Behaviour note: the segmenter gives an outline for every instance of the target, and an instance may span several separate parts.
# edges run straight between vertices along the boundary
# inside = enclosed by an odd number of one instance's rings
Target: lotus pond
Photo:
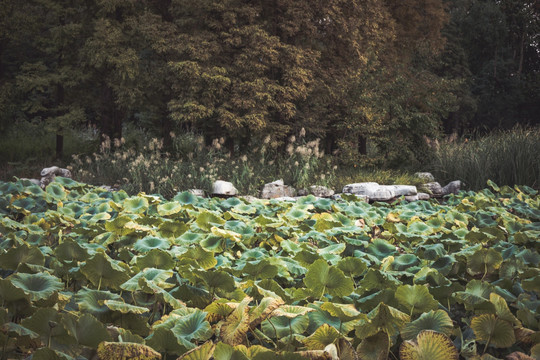
[[[26,181],[0,182],[0,347],[2,359],[159,359],[385,359],[493,359],[519,355],[521,359],[540,358],[540,253],[540,197],[529,187],[500,187],[490,182],[487,189],[450,196],[442,202],[428,201],[367,204],[351,196],[335,201],[307,196],[295,202],[271,200],[203,199],[184,192],[169,201],[158,195],[130,196],[123,191],[113,192],[59,177],[44,190]]]

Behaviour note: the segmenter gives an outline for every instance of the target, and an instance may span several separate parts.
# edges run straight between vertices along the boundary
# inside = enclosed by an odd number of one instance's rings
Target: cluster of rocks
[[[71,172],[67,169],[56,166],[45,168],[40,173],[41,179],[26,179],[33,183],[40,186],[40,187],[45,188],[49,183],[53,181],[56,176],[64,177],[68,178],[72,178]]]
[[[318,185],[311,186],[307,189],[303,189],[297,190],[291,186],[284,184],[283,180],[278,180],[264,185],[260,194],[260,198],[265,199],[295,200],[299,197],[311,194],[317,197],[324,198],[340,199],[343,194],[352,194],[365,201],[393,201],[403,196],[408,201],[427,200],[431,198],[440,198],[451,193],[456,194],[459,192],[462,184],[460,180],[453,181],[443,187],[436,181],[431,173],[415,173],[417,177],[426,182],[418,188],[422,191],[418,191],[417,186],[407,185],[383,185],[373,182],[366,182],[350,184],[346,185],[340,194],[336,194],[334,190]],[[224,197],[237,196],[238,192],[232,183],[220,180],[214,183],[212,195]],[[199,195],[205,193],[201,190],[191,190],[192,193]]]
[[[423,172],[414,175],[426,183],[419,186],[420,192],[415,185],[383,185],[373,182],[352,183],[344,186],[341,193],[336,194],[334,190],[320,185],[313,185],[306,189],[297,190],[291,186],[287,185],[280,179],[264,185],[260,194],[260,198],[267,199],[295,200],[299,197],[311,194],[319,198],[325,198],[340,199],[343,194],[351,194],[365,201],[393,201],[403,196],[408,201],[427,200],[431,198],[440,198],[449,194],[458,194],[462,185],[460,180],[453,181],[443,187],[436,181],[431,173]],[[71,171],[53,166],[43,169],[40,174],[42,179],[27,179],[44,188],[58,176],[72,178]],[[232,183],[222,180],[218,180],[213,183],[212,196],[228,197],[239,196],[238,191]],[[198,189],[188,190],[195,195],[203,197],[206,195],[204,190]]]

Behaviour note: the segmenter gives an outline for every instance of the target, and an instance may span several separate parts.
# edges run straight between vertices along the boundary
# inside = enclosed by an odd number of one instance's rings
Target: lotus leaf
[[[69,317],[73,317],[73,315],[67,314],[59,314],[57,310],[53,308],[38,308],[33,315],[22,320],[20,325],[40,335],[41,341],[49,347],[55,350],[67,350],[76,344],[76,339],[71,335],[67,331],[64,324]]]
[[[419,264],[420,263],[420,259],[414,255],[412,254],[403,254],[396,257],[395,257],[394,261],[391,266],[392,268],[393,269],[398,271],[410,269],[410,268],[415,266]]]
[[[116,289],[123,283],[129,279],[129,275],[126,273],[126,269],[117,264],[107,255],[98,251],[80,267],[81,271],[89,281],[100,289],[102,285],[115,289]]]
[[[319,259],[309,266],[305,277],[303,280],[306,286],[317,294],[320,294],[321,299],[327,293],[333,296],[341,296],[341,297],[349,295],[355,288],[351,279],[346,277],[343,272],[336,267],[330,266],[327,264],[325,260]]]
[[[213,226],[217,226],[221,225],[225,223],[225,220],[224,220],[215,213],[213,213],[209,211],[203,211],[198,215],[196,219],[196,223],[199,227],[200,228],[205,231],[210,231],[210,230]]]
[[[397,288],[395,296],[401,306],[407,310],[411,315],[417,313],[422,313],[430,310],[434,310],[438,308],[438,303],[429,292],[428,287],[421,285],[402,285]]]
[[[242,351],[236,347],[234,347],[220,342],[216,344],[215,349],[213,353],[214,360],[249,360],[250,358]]]
[[[486,349],[490,344],[499,348],[507,348],[514,344],[515,338],[513,327],[511,323],[501,319],[491,314],[485,314],[474,317],[471,321],[471,325],[470,325],[474,332],[477,340],[486,342]]]
[[[69,317],[65,319],[63,323],[68,333],[76,339],[78,344],[96,349],[101,342],[106,341],[112,341],[111,337],[106,328],[100,321],[90,314],[84,314],[79,317]]]
[[[429,330],[427,330],[420,333],[414,341],[410,340],[403,342],[400,348],[400,359],[405,360],[426,360],[439,359],[458,360],[460,355],[450,339],[446,335]]]
[[[11,248],[3,254],[0,254],[0,262],[2,265],[2,269],[16,270],[19,264],[23,263],[40,265],[44,265],[45,261],[45,258],[43,254],[38,248],[25,245],[22,246]]]
[[[168,250],[172,246],[168,240],[159,237],[151,236],[147,236],[143,238],[138,240],[137,240],[133,246],[133,249],[140,252],[148,252],[154,249]]]
[[[129,304],[126,303],[122,301],[114,300],[105,300],[103,304],[111,310],[116,311],[117,311],[123,314],[133,313],[134,314],[141,314],[145,313],[149,311],[149,309],[144,307],[136,306]]]
[[[338,262],[337,267],[338,268],[351,278],[362,275],[367,269],[367,264],[362,260],[358,258],[352,257],[346,257]]]
[[[175,285],[165,282],[173,276],[173,271],[153,268],[146,268],[119,286],[122,289],[128,291],[134,291],[141,290],[140,279],[144,278],[148,281],[153,283],[159,287],[164,288],[170,288]]]
[[[160,204],[157,207],[158,214],[161,216],[168,216],[173,215],[178,213],[182,210],[182,206],[180,203],[176,202],[168,202]]]
[[[381,303],[368,314],[368,320],[360,319],[355,327],[356,336],[362,339],[375,335],[377,332],[382,331],[391,336],[395,335],[401,331],[405,325],[410,321],[410,317],[406,314],[401,312],[398,310],[383,303]]]
[[[53,182],[49,184],[48,184],[45,190],[48,196],[52,199],[56,201],[63,201],[67,199],[67,194],[64,188],[61,184]]]
[[[32,301],[47,299],[56,292],[64,288],[64,285],[60,279],[47,273],[32,274],[18,273],[11,276],[9,279],[14,286],[24,291],[25,294],[29,295]]]
[[[367,252],[381,260],[387,257],[396,253],[396,247],[385,240],[381,239],[375,239],[367,248]]]
[[[188,245],[191,244],[199,243],[202,239],[204,239],[206,235],[205,234],[189,232],[190,231],[183,233],[179,238],[178,236],[177,243],[179,240],[179,243]]]
[[[485,276],[492,273],[499,268],[503,261],[501,254],[494,249],[490,248],[491,249],[479,249],[473,254],[467,257],[467,269],[470,274],[473,275],[483,274]]]
[[[361,318],[367,318],[365,314],[360,313],[353,304],[341,304],[328,302],[324,302],[320,307],[320,309],[326,311],[331,315],[338,318],[341,322],[347,322]]]
[[[226,240],[223,236],[208,235],[200,242],[200,246],[207,251],[215,253],[223,252],[225,250],[226,244]]]
[[[137,214],[141,214],[145,212],[148,208],[149,207],[149,203],[147,199],[143,197],[137,196],[133,196],[135,197],[131,197],[124,199],[123,204],[123,208],[125,212],[130,213]]]
[[[442,310],[438,310],[434,311],[432,310],[428,312],[421,314],[419,318],[405,325],[401,332],[401,335],[404,340],[412,340],[424,330],[430,330],[447,335],[448,336],[452,335],[453,327],[453,323],[448,314]]]
[[[174,354],[179,355],[184,353],[188,350],[180,344],[177,338],[170,329],[162,327],[153,330],[150,336],[145,339],[146,345],[156,350],[161,352]]]
[[[246,334],[250,328],[249,306],[248,305],[252,298],[246,296],[236,308],[227,318],[223,323],[220,334],[222,342],[232,346],[242,344]]]
[[[187,231],[188,227],[184,222],[178,221],[163,221],[159,226],[159,234],[164,237],[167,238],[174,238],[178,237]]]
[[[362,340],[362,341],[356,350],[359,358],[363,360],[384,360],[388,359],[388,355],[390,346],[390,342],[389,335],[386,333],[381,331],[373,335]]]
[[[213,358],[212,356],[214,352],[216,345],[212,342],[206,342],[206,343],[198,347],[187,352],[178,358],[177,360],[209,360]]]
[[[73,261],[78,262],[86,260],[88,257],[88,253],[86,249],[85,249],[74,240],[68,238],[56,247],[54,251],[57,259],[63,262],[69,262]]]
[[[269,318],[261,323],[262,330],[265,335],[271,338],[275,339],[279,339],[289,337],[294,334],[301,334],[305,332],[309,324],[309,318],[306,316],[299,316],[294,318],[280,317],[275,317]]]
[[[304,342],[309,350],[317,350],[324,349],[327,345],[332,344],[341,336],[337,330],[326,323],[318,328],[315,332],[304,340]]]
[[[1,326],[0,327],[0,331],[5,334],[6,334],[11,337],[19,336],[20,337],[28,337],[32,339],[36,339],[40,337],[41,336],[37,333],[24,327],[19,324],[11,322],[4,323],[4,321],[2,321],[3,325]]]
[[[235,283],[234,279],[231,275],[224,271],[218,270],[213,271],[201,271],[197,272],[197,276],[205,283],[207,287],[213,291],[219,289],[228,292],[234,291],[235,287]]]
[[[155,268],[159,269],[168,270],[172,269],[175,265],[175,261],[171,255],[167,252],[161,249],[152,249],[143,256],[137,257],[136,262],[137,266],[141,269],[150,268]]]
[[[129,359],[136,360],[157,360],[161,359],[161,354],[160,354],[150,347],[142,344],[123,342],[106,342],[106,341],[99,344],[97,352],[100,359],[103,360]]]
[[[247,263],[241,271],[246,274],[255,279],[271,279],[275,277],[278,273],[279,268],[275,265],[271,264],[270,261],[265,259],[255,263]]]

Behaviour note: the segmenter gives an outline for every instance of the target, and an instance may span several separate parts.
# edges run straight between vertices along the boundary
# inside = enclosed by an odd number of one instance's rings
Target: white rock
[[[417,190],[416,186],[406,185],[388,185],[384,186],[380,186],[382,187],[389,188],[393,190],[397,197],[398,196],[412,196],[417,194]]]
[[[293,197],[296,195],[296,191],[292,186],[284,185],[283,180],[278,180],[273,182],[265,184],[261,192],[261,198],[266,199],[271,199],[285,197]]]
[[[213,185],[213,189],[212,193],[215,195],[223,195],[232,196],[236,195],[238,191],[237,190],[232,183],[220,180],[216,180]]]
[[[406,197],[405,195],[405,200],[411,202],[417,201],[419,200],[419,196],[417,195],[407,195]]]
[[[361,201],[368,202],[369,200],[368,196],[366,195],[348,194],[346,195],[354,195],[356,199],[356,201]],[[332,199],[337,201],[342,200],[342,195],[344,194],[335,194],[331,196],[331,200]]]
[[[68,178],[72,178],[72,176],[71,172],[67,169],[60,168],[57,166],[53,166],[51,167],[42,169],[42,170],[40,174],[42,177],[40,181],[40,187],[45,188],[49,183],[53,181],[56,176],[59,176]]]
[[[419,200],[428,200],[430,199],[430,195],[426,193],[420,192],[417,195]]]
[[[324,198],[330,197],[334,194],[334,190],[328,188],[324,186],[317,185],[313,185],[309,187],[310,191],[310,193],[317,197],[326,197]]]
[[[373,201],[388,201],[396,197],[396,193],[393,189],[389,187],[385,187],[381,186],[370,195],[368,195],[369,199]]]
[[[373,182],[364,182],[362,183],[356,183],[345,185],[342,191],[344,193],[354,194],[359,195],[364,195],[368,196],[373,193],[381,186],[377,183]]]
[[[426,182],[434,182],[435,180],[434,176],[429,172],[418,172],[414,174],[416,177]]]

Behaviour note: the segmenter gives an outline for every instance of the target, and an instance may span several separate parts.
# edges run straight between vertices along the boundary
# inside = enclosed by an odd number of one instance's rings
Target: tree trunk
[[[367,155],[367,140],[365,136],[359,135],[358,138],[358,152],[363,155]]]
[[[61,160],[63,158],[64,142],[64,137],[62,134],[58,133],[56,135],[56,152],[55,156],[57,160]]]

